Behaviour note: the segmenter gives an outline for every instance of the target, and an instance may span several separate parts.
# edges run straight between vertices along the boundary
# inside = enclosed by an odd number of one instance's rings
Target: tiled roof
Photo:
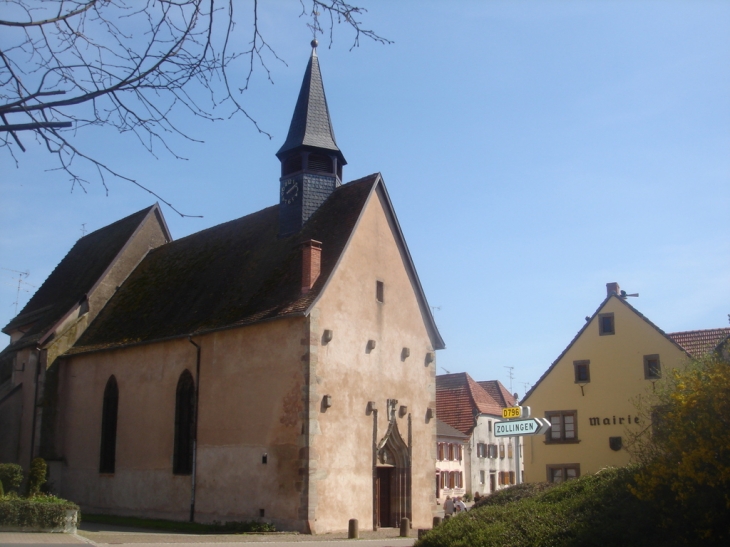
[[[719,345],[730,337],[730,328],[719,328],[713,329],[687,331],[671,333],[666,335],[678,344],[688,353],[694,357],[699,357],[715,350]]]
[[[494,380],[490,381],[478,381],[477,383],[499,404],[503,407],[511,407],[515,406],[517,402],[513,394],[510,394],[506,387],[498,380]]]
[[[24,342],[37,341],[67,313],[90,291],[137,229],[155,205],[140,211],[84,236],[78,240],[21,311],[3,330],[7,333],[14,328],[32,323],[32,327],[13,345],[19,347]]]
[[[482,414],[501,416],[501,406],[478,384],[465,372],[445,375],[436,376],[436,402],[438,419],[444,422],[465,434],[470,435],[475,425],[475,416]]]
[[[323,86],[317,54],[315,49],[313,49],[304,77],[286,140],[277,153],[280,160],[288,152],[303,146],[321,148],[337,152],[344,164],[346,163],[336,143]]]
[[[278,205],[205,230],[152,250],[123,284],[69,353],[73,354],[131,344],[177,337],[292,315],[302,315],[316,298],[333,270],[348,240],[372,189],[380,177],[375,174],[339,187],[308,221],[301,231],[285,238],[278,238],[279,216]],[[301,295],[301,243],[312,238],[322,242],[321,274],[311,291],[305,295]]]
[[[468,436],[440,420],[437,420],[437,436],[442,437],[450,437],[462,439],[468,438]]]

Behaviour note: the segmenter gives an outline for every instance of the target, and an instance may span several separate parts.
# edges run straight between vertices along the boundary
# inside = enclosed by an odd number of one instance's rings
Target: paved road
[[[158,547],[165,545],[195,544],[195,547],[249,547],[265,543],[265,547],[296,547],[292,544],[302,544],[302,547],[352,547],[356,545],[363,547],[411,547],[416,538],[399,538],[397,529],[384,529],[377,532],[361,532],[361,540],[347,540],[345,534],[330,534],[315,536],[291,534],[239,535],[216,535],[172,534],[130,529],[122,531],[117,527],[106,527],[100,530],[80,530],[78,534],[0,533],[0,545],[10,547],[47,547],[52,546],[67,547],[72,544],[81,547],[123,545],[129,545],[135,547]]]

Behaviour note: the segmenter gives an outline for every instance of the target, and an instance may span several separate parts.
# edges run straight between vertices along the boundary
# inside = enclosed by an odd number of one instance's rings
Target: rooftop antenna
[[[442,366],[441,365],[442,370],[444,370],[447,374],[451,374],[451,371],[450,371],[446,369]]]
[[[628,294],[625,290],[621,290],[620,292],[620,296],[622,299],[626,299],[628,297],[639,297],[639,293],[634,293]]]
[[[11,305],[14,305],[15,311],[15,315],[17,315],[19,302],[19,294],[21,291],[26,292],[30,292],[25,286],[31,287],[35,288],[35,286],[24,280],[30,276],[29,271],[19,271],[7,268],[1,268],[4,270],[12,272],[17,274],[17,278],[15,276],[13,279],[17,279],[16,299]]]
[[[514,378],[513,371],[515,367],[513,366],[506,366],[502,367],[505,368],[509,369],[509,374],[510,386],[509,391],[512,392],[512,382]]]
[[[81,226],[82,237],[84,237],[86,234],[86,227],[85,229],[86,223],[82,223]]]

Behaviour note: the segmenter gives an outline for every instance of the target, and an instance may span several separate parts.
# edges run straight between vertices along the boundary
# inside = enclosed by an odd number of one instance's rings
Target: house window
[[[192,473],[193,453],[193,444],[195,433],[195,390],[194,381],[190,372],[186,369],[181,375],[178,382],[176,396],[174,449],[173,462],[173,474],[188,475]]]
[[[661,378],[661,366],[660,362],[659,355],[647,355],[643,357],[644,363],[644,371],[645,379],[657,379]]]
[[[456,458],[458,461],[462,461],[462,446],[459,444],[457,444],[456,447]]]
[[[576,464],[551,464],[547,465],[547,478],[548,482],[557,483],[561,483],[567,480],[578,478],[580,475],[580,464],[574,463]]]
[[[490,492],[494,492],[496,489],[496,474],[493,470],[490,473]]]
[[[447,488],[447,477],[448,473],[446,472],[441,472],[440,475],[440,485],[441,489]]]
[[[504,444],[500,444],[499,447],[499,455],[500,459],[504,459],[505,455],[505,448]]]
[[[444,461],[445,457],[444,456],[445,452],[444,447],[445,449],[445,443],[438,443],[438,460],[440,461]]]
[[[486,453],[486,444],[484,443],[477,443],[477,457],[480,458],[484,458],[487,456]]]
[[[577,411],[571,410],[569,411],[551,411],[545,413],[545,417],[551,422],[551,427],[546,436],[546,442],[551,443],[563,443],[578,442],[577,433]]]
[[[384,282],[380,281],[376,281],[376,298],[378,302],[383,303],[384,301]]]
[[[484,470],[480,470],[480,484],[485,484],[486,477],[486,473]]]
[[[513,485],[516,484],[516,475],[514,471],[509,471],[509,484]]]
[[[513,458],[513,446],[511,443],[507,445],[508,458],[511,459]]]
[[[599,314],[599,335],[611,335],[615,334],[614,315],[613,313],[607,313],[603,314]]]
[[[492,421],[490,420],[488,420],[488,431],[491,432],[492,432]]]
[[[496,444],[489,444],[489,458],[495,459],[498,457],[497,454],[498,448]]]
[[[590,360],[582,360],[580,361],[574,361],[574,367],[575,383],[579,383],[581,384],[590,382],[590,368],[589,370]]]
[[[115,473],[115,459],[116,443],[118,408],[118,386],[115,378],[112,374],[106,385],[103,397],[101,439],[99,473]]]

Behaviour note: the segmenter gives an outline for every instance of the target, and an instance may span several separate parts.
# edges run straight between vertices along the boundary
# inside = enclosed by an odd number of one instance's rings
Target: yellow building
[[[525,437],[525,482],[551,481],[556,482],[596,472],[607,466],[622,466],[630,463],[630,456],[625,447],[626,436],[632,431],[646,426],[637,415],[635,401],[641,395],[652,391],[670,369],[684,365],[689,357],[715,348],[730,336],[730,328],[666,334],[628,303],[617,283],[608,283],[606,298],[562,353],[526,395],[521,404],[531,407],[532,415],[549,419],[553,428],[543,437]]]

